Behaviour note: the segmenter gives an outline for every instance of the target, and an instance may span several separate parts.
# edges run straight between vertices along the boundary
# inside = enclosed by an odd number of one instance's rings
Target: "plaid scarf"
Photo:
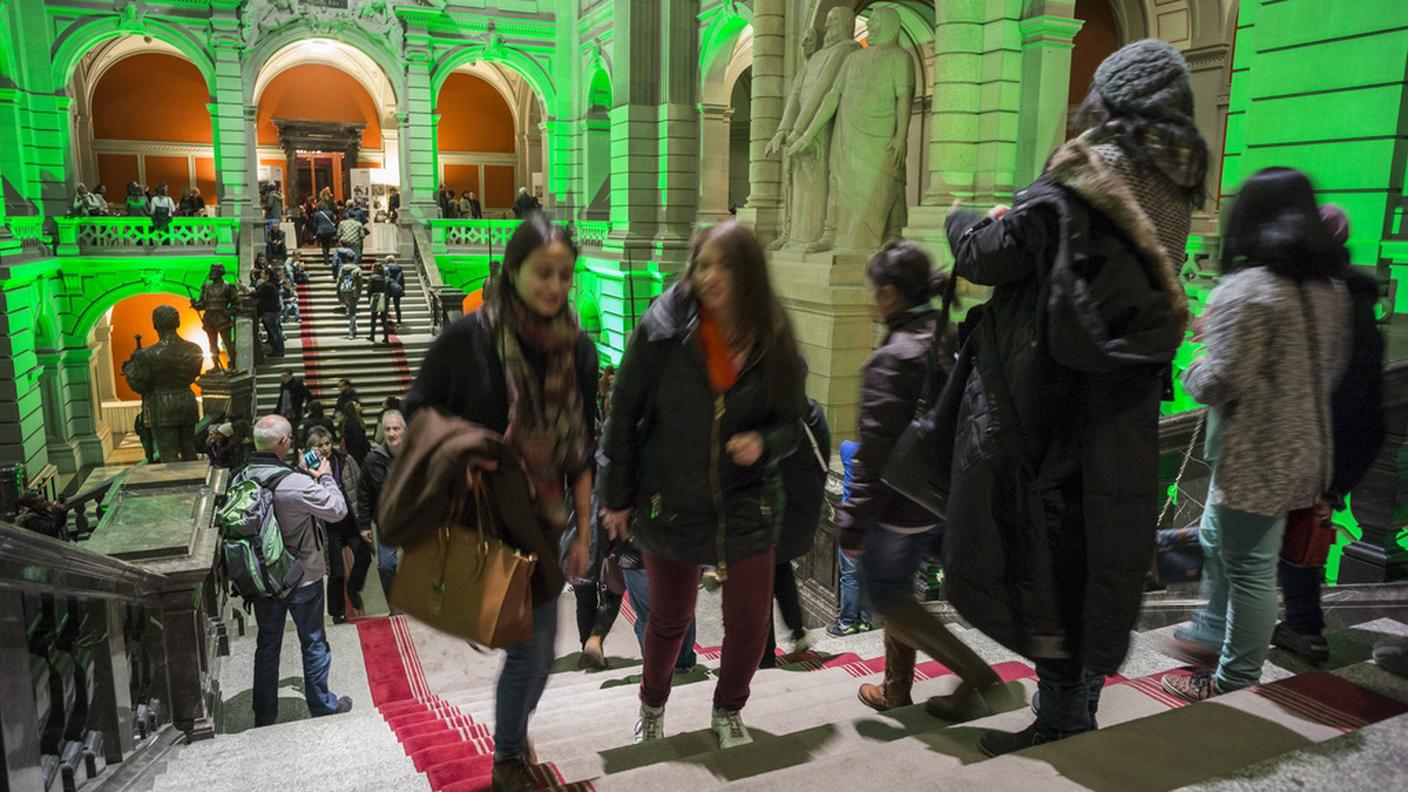
[[[518,300],[507,300],[501,315],[502,354],[509,400],[509,421],[504,440],[517,454],[535,490],[535,498],[539,511],[555,528],[564,526],[567,518],[564,479],[580,472],[587,464],[583,409],[576,368],[575,351],[581,328],[569,307],[550,319],[539,318]],[[541,382],[532,365],[524,358],[524,346],[546,355],[546,370]]]

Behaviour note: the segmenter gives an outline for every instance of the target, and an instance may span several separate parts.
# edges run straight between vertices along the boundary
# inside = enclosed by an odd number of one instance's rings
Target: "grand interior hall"
[[[1408,681],[1374,658],[1384,642],[1408,642],[1408,202],[1408,2],[1372,0],[0,0],[0,792],[628,790],[1155,790],[1408,789]],[[1128,45],[1151,39],[1174,61],[1187,104],[1178,127],[1205,143],[1205,186],[1167,259],[1162,276],[1189,320],[1159,364],[1163,394],[1147,422],[1150,486],[1157,452],[1157,523],[1140,534],[1152,547],[1126,653],[1086,731],[993,756],[979,732],[1021,730],[1051,690],[1035,659],[975,623],[938,551],[915,560],[914,596],[1021,699],[959,724],[925,709],[924,698],[964,693],[957,670],[920,650],[912,700],[878,708],[856,686],[891,684],[895,643],[865,617],[845,626],[860,552],[843,546],[853,458],[873,435],[871,367],[896,328],[871,259],[889,245],[911,244],[952,280],[951,307],[937,292],[907,310],[951,319],[964,349],[1004,296],[1003,283],[958,276],[955,249],[1026,199],[1084,139],[1090,102],[1116,113],[1109,71]],[[669,733],[633,742],[645,706],[648,605],[620,574],[605,526],[592,536],[592,606],[569,574],[547,675],[515,787],[502,776],[502,658],[401,610],[412,553],[372,536],[383,479],[411,488],[392,462],[426,361],[496,379],[513,433],[563,368],[502,343],[488,368],[435,344],[525,296],[513,240],[544,219],[574,246],[562,315],[576,320],[597,369],[567,403],[597,416],[584,447],[607,443],[616,373],[635,370],[675,294],[699,291],[698,261],[712,232],[738,227],[766,253],[765,277],[806,368],[799,376],[830,436],[756,464],[782,505],[789,460],[818,458],[818,505],[794,557],[774,556],[792,590],[794,617],[781,596],[747,710],[751,744],[721,748],[701,714],[726,670],[727,576],[706,562],[686,653],[698,660],[674,675]],[[1168,649],[1209,600],[1207,552],[1220,416],[1184,384],[1207,347],[1213,293],[1234,271],[1227,230],[1243,185],[1270,167],[1298,170],[1344,221],[1337,240],[1374,316],[1355,328],[1383,341],[1380,447],[1318,525],[1329,548],[1312,569],[1329,646],[1315,663],[1277,638],[1257,683],[1190,704],[1159,680],[1188,664]],[[271,414],[287,417],[289,465],[335,463],[340,516],[309,518],[318,544],[316,625],[276,597],[283,638],[275,691],[254,689],[262,610],[243,597],[224,519]],[[737,452],[718,437],[727,385],[697,439],[719,454]],[[323,680],[304,675],[308,631],[322,635]],[[683,331],[707,353],[715,316],[705,311]],[[658,494],[631,502],[666,526],[677,516]],[[585,637],[611,583],[615,600],[606,626]],[[350,700],[317,713],[314,687]],[[761,356],[719,363],[740,379]],[[976,420],[957,434],[994,435],[999,429]],[[1278,317],[1279,333],[1301,327],[1299,314]],[[952,404],[986,398],[951,386]],[[593,499],[591,524],[616,510]],[[1069,266],[1099,266],[1105,247]],[[718,495],[719,554],[727,521]],[[698,379],[715,383],[712,357]]]

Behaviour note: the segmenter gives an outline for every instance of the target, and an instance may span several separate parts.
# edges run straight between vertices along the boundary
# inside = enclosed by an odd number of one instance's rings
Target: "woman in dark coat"
[[[604,461],[597,495],[613,537],[629,530],[641,549],[649,581],[651,609],[646,635],[637,742],[664,736],[663,714],[680,645],[694,615],[700,565],[717,565],[727,635],[714,702],[712,727],[723,748],[751,742],[740,715],[765,645],[771,612],[775,531],[775,472],[769,469],[795,449],[804,399],[803,370],[790,324],[770,285],[765,254],[753,233],[731,222],[704,230],[695,243],[686,275],[651,306],[631,338],[616,377],[602,448]]]
[[[885,617],[885,675],[882,685],[863,684],[857,693],[862,702],[880,711],[910,705],[917,648],[921,648],[959,675],[965,683],[954,696],[935,696],[926,704],[931,714],[951,721],[987,714],[999,695],[1000,679],[984,662],[917,602],[914,596],[914,577],[927,557],[940,554],[941,524],[931,512],[896,492],[881,479],[882,471],[900,437],[912,420],[927,387],[931,395],[943,387],[952,368],[955,345],[952,331],[946,328],[937,355],[931,357],[932,338],[942,317],[930,302],[948,288],[947,276],[934,270],[929,254],[910,242],[894,242],[872,258],[866,268],[877,310],[888,330],[884,340],[864,363],[858,429],[859,448],[853,457],[848,496],[836,515],[843,551],[859,560],[866,590],[876,610]]]
[[[406,415],[412,419],[421,408],[434,408],[503,435],[505,445],[519,459],[532,482],[540,522],[552,527],[543,543],[555,549],[567,519],[570,496],[577,526],[576,538],[566,553],[567,565],[560,571],[552,558],[554,588],[541,603],[534,584],[533,635],[510,648],[496,687],[493,780],[494,790],[528,790],[540,787],[527,756],[527,724],[543,692],[554,658],[558,605],[564,578],[581,577],[586,570],[592,526],[592,470],[597,356],[594,345],[582,330],[568,302],[578,253],[566,230],[539,216],[521,224],[505,247],[504,282],[493,303],[451,325],[435,342],[405,400]],[[540,555],[534,579],[541,578],[550,560]]]
[[[1192,122],[1192,94],[1184,58],[1167,42],[1146,39],[1117,51],[1099,67],[1082,115],[1090,120],[1088,131],[1053,154],[1041,179],[1016,195],[1013,208],[995,207],[986,218],[960,211],[949,215],[948,232],[959,276],[994,289],[965,345],[942,404],[957,404],[945,546],[946,593],[962,616],[996,640],[1035,661],[1039,682],[1038,721],[1019,733],[986,732],[980,746],[994,756],[1092,729],[1104,676],[1119,670],[1138,614],[1160,505],[1158,429],[1159,403],[1190,314],[1175,268],[1183,259],[1192,208],[1202,194],[1207,148]]]

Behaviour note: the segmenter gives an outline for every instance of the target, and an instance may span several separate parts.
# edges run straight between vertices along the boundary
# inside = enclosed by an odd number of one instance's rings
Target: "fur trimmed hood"
[[[1190,317],[1187,296],[1159,239],[1158,232],[1130,188],[1120,176],[1093,148],[1088,134],[1070,141],[1051,156],[1045,174],[1050,180],[1073,191],[1122,230],[1139,253],[1145,268],[1166,294],[1176,315],[1186,324]]]

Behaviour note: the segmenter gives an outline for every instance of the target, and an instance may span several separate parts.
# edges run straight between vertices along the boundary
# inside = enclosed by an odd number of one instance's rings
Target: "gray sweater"
[[[1306,280],[1304,289],[1314,330],[1314,343],[1297,282],[1262,267],[1253,267],[1225,275],[1212,293],[1202,324],[1206,354],[1192,361],[1181,381],[1191,396],[1214,409],[1216,432],[1210,426],[1208,456],[1216,461],[1209,503],[1251,513],[1273,517],[1314,504],[1327,488],[1333,467],[1333,435],[1330,397],[1347,366],[1351,344],[1350,302],[1344,285],[1336,280]],[[1319,363],[1318,385],[1312,358]]]
[[[274,511],[282,531],[286,548],[301,561],[306,573],[305,584],[321,580],[326,574],[326,534],[322,522],[337,523],[348,514],[348,506],[340,487],[332,475],[325,475],[316,481],[300,470],[284,477],[274,489]],[[278,463],[272,454],[256,454],[251,456],[249,463],[251,470]]]

